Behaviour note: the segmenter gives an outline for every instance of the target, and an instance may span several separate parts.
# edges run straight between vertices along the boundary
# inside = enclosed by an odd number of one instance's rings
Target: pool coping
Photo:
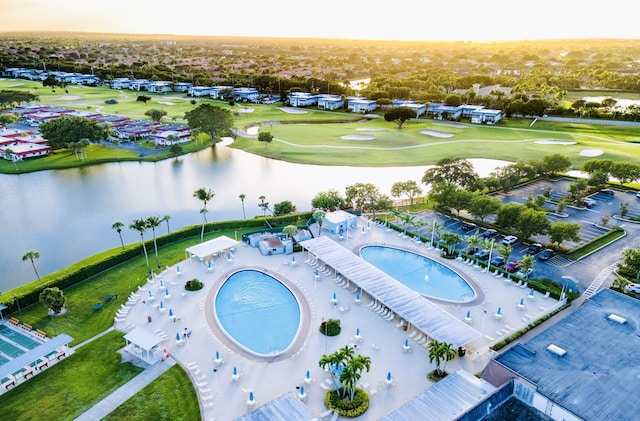
[[[393,248],[415,254],[443,265],[452,271],[466,282],[467,282],[476,294],[476,297],[472,300],[464,302],[441,299],[415,291],[421,296],[426,299],[445,305],[455,305],[463,307],[469,307],[477,305],[484,302],[486,297],[483,290],[480,285],[475,282],[471,277],[463,273],[452,265],[448,264],[448,259],[444,259],[438,255],[437,257],[429,256],[413,248],[410,248],[399,245],[380,243],[364,243],[356,246],[352,251],[361,258],[360,251],[363,248],[373,246],[386,247]]]
[[[205,301],[205,317],[206,321],[214,335],[229,349],[249,359],[262,362],[274,362],[280,359],[287,359],[293,356],[302,350],[305,340],[309,333],[311,318],[311,312],[308,300],[304,294],[295,283],[282,275],[275,272],[264,267],[256,266],[242,266],[244,267],[231,269],[222,274],[215,280],[214,284],[207,294]],[[220,327],[214,312],[214,300],[218,292],[226,280],[235,273],[248,270],[260,271],[272,277],[289,289],[296,299],[299,304],[300,310],[300,324],[295,337],[287,349],[275,355],[266,355],[262,356],[256,353],[252,353],[242,346],[230,339],[227,333]]]

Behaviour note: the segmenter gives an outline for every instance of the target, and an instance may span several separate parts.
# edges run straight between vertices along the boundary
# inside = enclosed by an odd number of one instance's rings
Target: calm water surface
[[[169,215],[171,230],[201,222],[202,203],[193,197],[193,192],[202,186],[214,189],[215,197],[208,205],[208,221],[242,219],[242,205],[238,195],[246,194],[245,207],[247,219],[261,214],[258,197],[264,195],[270,205],[289,199],[300,211],[311,210],[310,200],[319,192],[334,189],[343,193],[346,186],[358,182],[375,184],[383,193],[390,194],[391,185],[396,181],[420,180],[428,166],[379,168],[334,167],[294,164],[261,157],[220,145],[190,155],[155,163],[118,163],[64,170],[47,171],[20,175],[0,175],[0,219],[3,229],[0,245],[0,292],[36,279],[31,264],[21,259],[25,251],[32,249],[41,253],[36,265],[41,276],[63,268],[94,253],[120,246],[118,234],[111,227],[115,221],[122,221],[127,228],[133,219]],[[140,241],[138,232],[125,228],[122,233],[125,243]],[[486,173],[502,163],[498,161],[483,161],[484,168],[478,168],[479,173]],[[165,223],[158,228],[159,235],[168,232]],[[144,238],[151,238],[150,230]]]

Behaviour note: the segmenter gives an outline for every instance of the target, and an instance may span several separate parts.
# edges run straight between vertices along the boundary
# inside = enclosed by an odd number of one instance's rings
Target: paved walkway
[[[166,361],[157,363],[146,369],[137,376],[113,392],[76,419],[78,421],[93,421],[102,419],[130,398],[177,363],[172,357]]]
[[[74,352],[79,348],[101,337],[114,330],[115,328],[112,326],[104,331],[80,343],[72,347],[72,349]]]

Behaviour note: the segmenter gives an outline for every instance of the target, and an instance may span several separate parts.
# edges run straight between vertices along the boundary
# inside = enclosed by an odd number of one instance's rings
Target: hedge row
[[[8,313],[14,313],[17,309],[14,298],[18,299],[21,306],[25,307],[39,302],[40,292],[45,288],[54,286],[63,289],[67,288],[132,259],[140,256],[142,252],[140,243],[135,243],[100,253],[75,263],[61,270],[48,275],[41,278],[41,281],[36,281],[26,284],[0,295],[0,302],[8,307]],[[301,214],[290,214],[277,217],[261,217],[245,220],[234,220],[209,223],[205,225],[205,233],[209,233],[223,230],[240,229],[265,226],[265,220],[272,226],[284,226],[308,219],[310,215],[309,211]],[[192,225],[155,238],[158,247],[193,237],[199,237],[202,229],[202,225]],[[148,250],[153,250],[153,239],[148,239],[144,242]]]

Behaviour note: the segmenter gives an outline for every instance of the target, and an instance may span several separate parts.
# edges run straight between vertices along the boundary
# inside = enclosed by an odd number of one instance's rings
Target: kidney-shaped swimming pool
[[[360,255],[366,261],[400,282],[419,293],[428,297],[451,302],[466,303],[474,300],[477,295],[472,286],[453,270],[427,257],[409,251],[387,246],[365,246],[360,249]]]
[[[218,291],[214,299],[214,315],[223,333],[233,342],[245,350],[257,356],[266,357],[280,354],[289,348],[294,341],[301,325],[301,308],[292,291],[286,286],[275,278],[264,272],[252,269],[239,271],[232,274],[226,279]]]

